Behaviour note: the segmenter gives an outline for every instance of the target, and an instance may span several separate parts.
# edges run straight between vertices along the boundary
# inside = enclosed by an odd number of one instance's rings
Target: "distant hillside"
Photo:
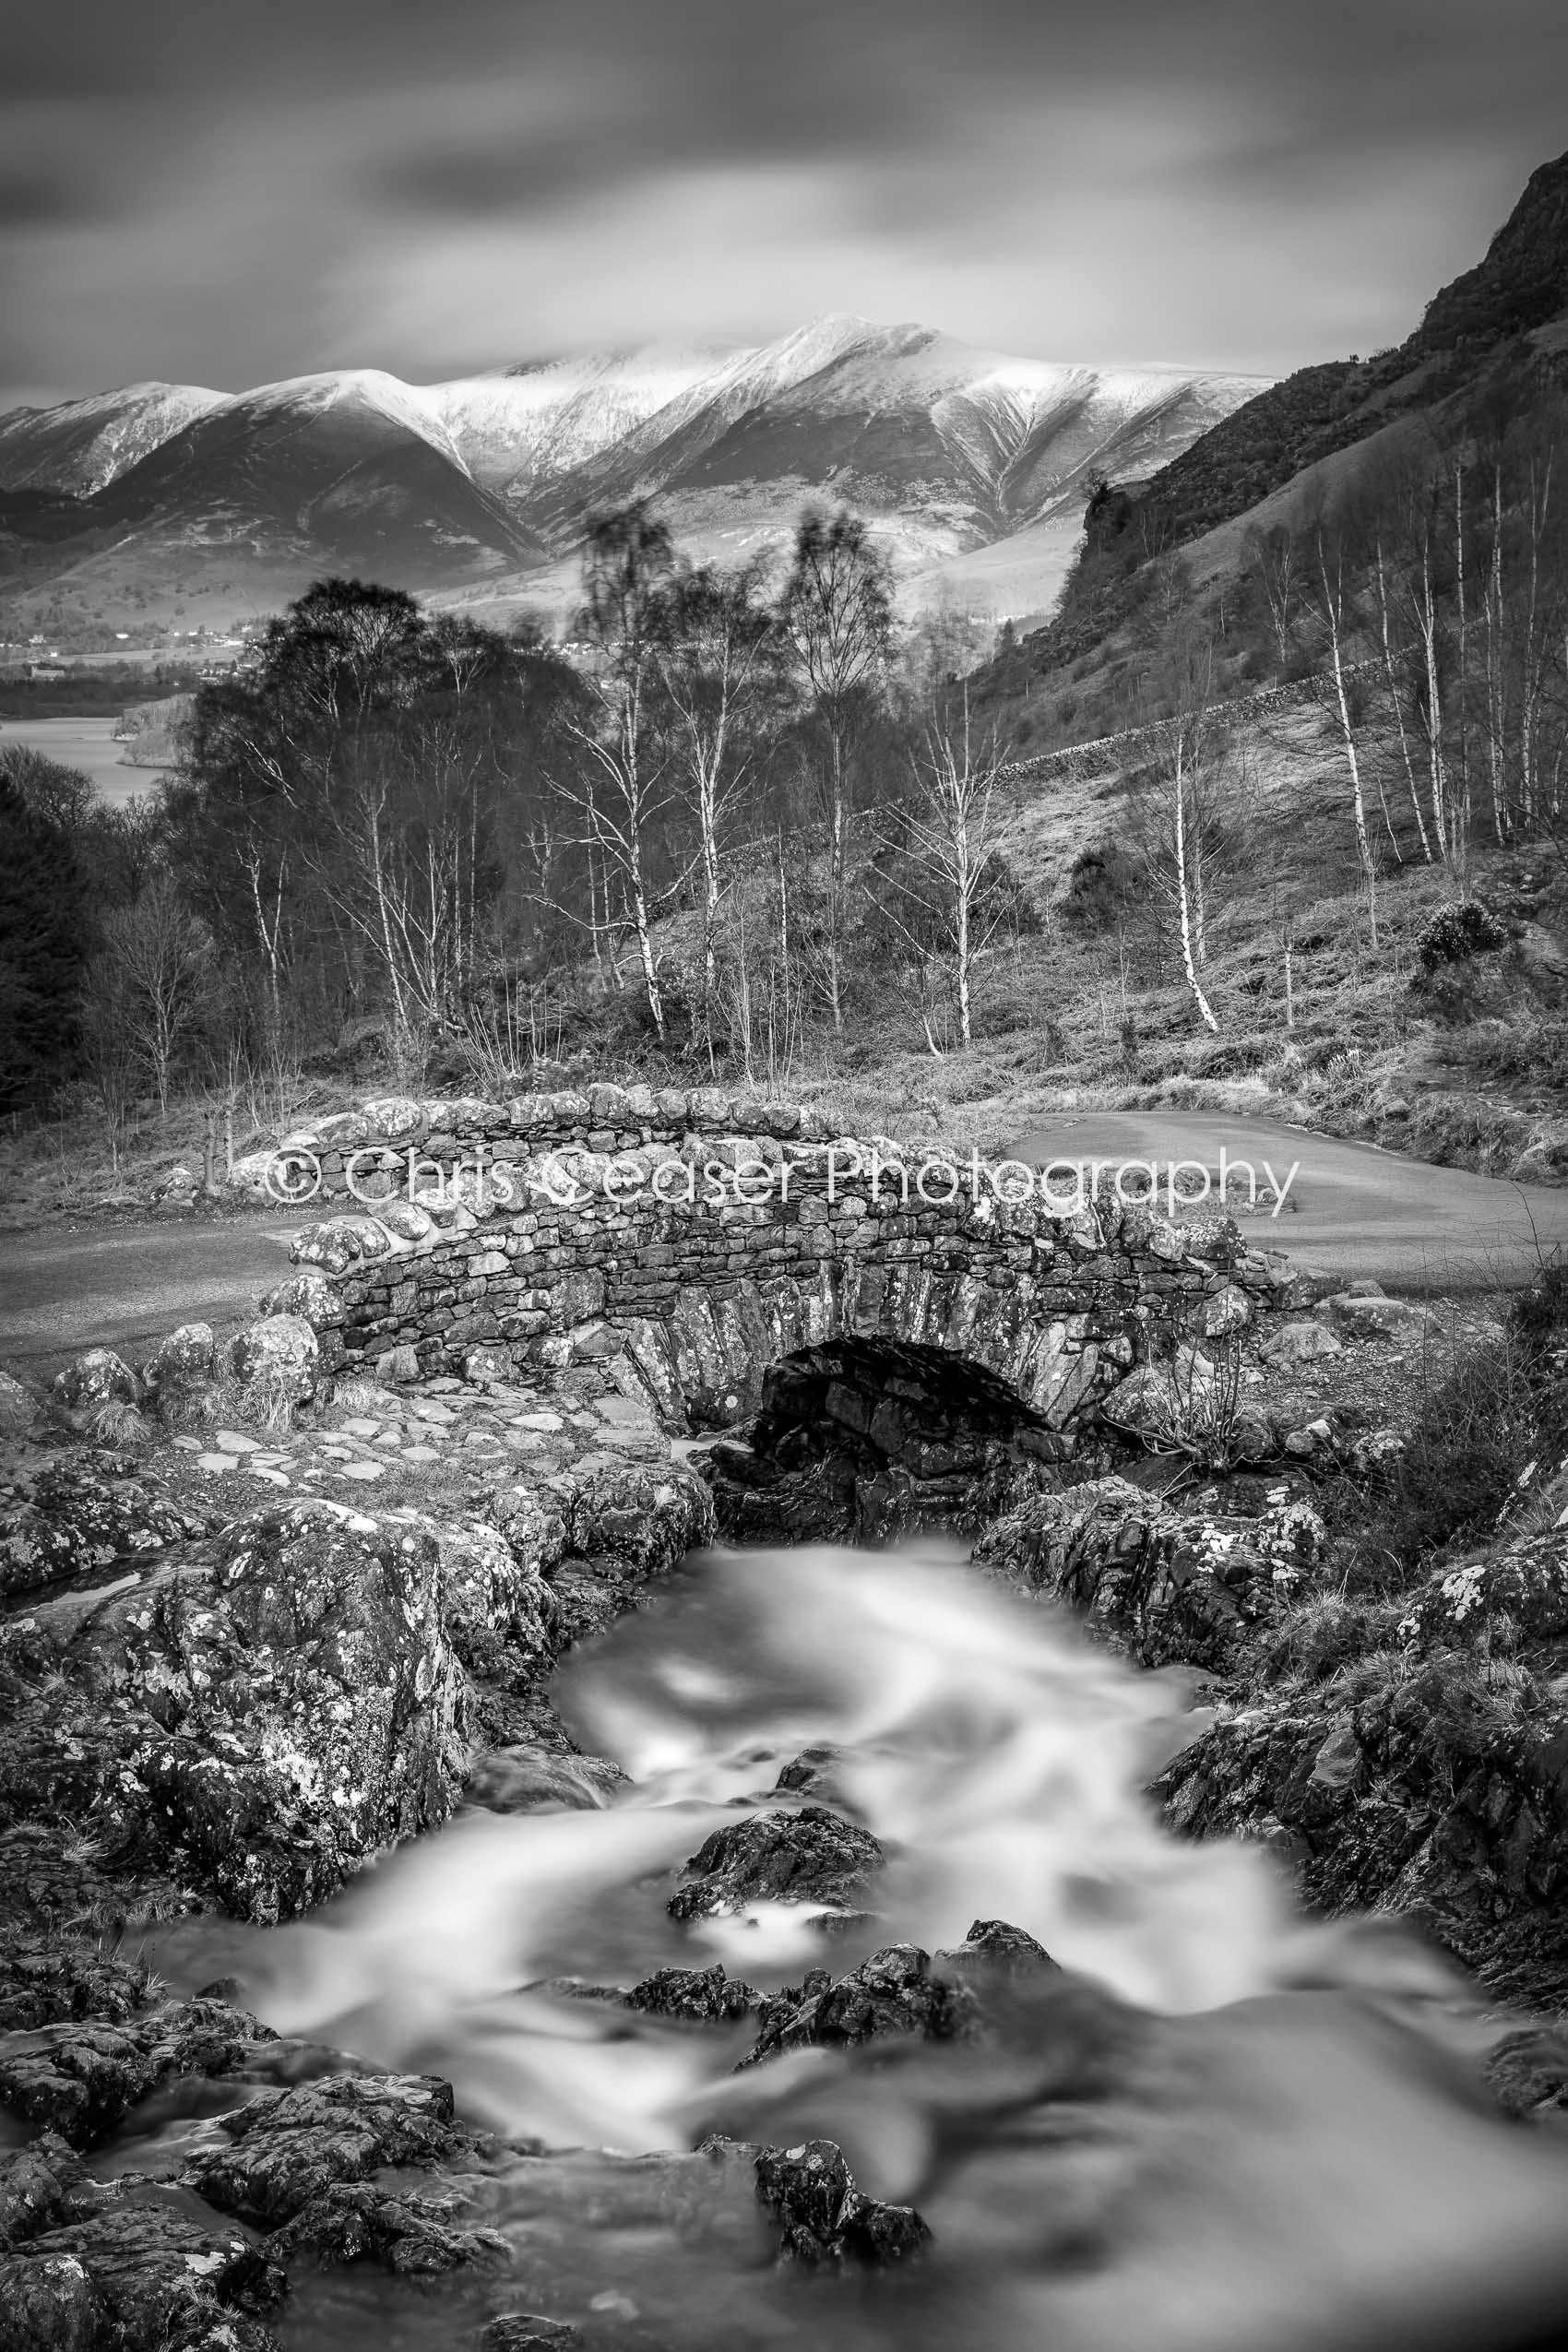
[[[844,498],[868,517],[902,573],[939,594],[943,565],[996,547],[1009,552],[990,576],[1014,612],[1048,611],[1070,559],[1087,488],[1102,473],[1137,481],[1163,465],[1257,389],[1257,379],[1157,369],[1099,370],[978,350],[919,325],[885,327],[836,315],[755,350],[683,351],[657,348],[417,387],[373,369],[304,377],[228,398],[172,386],[135,386],[117,422],[113,396],[0,420],[0,596],[19,619],[48,595],[68,607],[166,609],[189,600],[291,597],[321,570],[350,570],[409,588],[563,607],[576,592],[576,552],[588,516],[635,497],[654,496],[681,541],[699,556],[732,559],[786,541],[805,503]]]
[[[1086,544],[1051,622],[1026,640],[1014,666],[1034,673],[1081,662],[1133,622],[1146,594],[1151,564],[1242,518],[1303,474],[1401,420],[1451,416],[1467,397],[1504,396],[1516,408],[1568,381],[1568,154],[1538,169],[1481,261],[1437,292],[1408,338],[1384,352],[1309,365],[1248,399],[1142,481],[1099,484],[1086,510]]]

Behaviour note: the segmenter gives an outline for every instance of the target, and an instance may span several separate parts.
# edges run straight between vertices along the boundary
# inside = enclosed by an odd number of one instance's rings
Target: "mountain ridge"
[[[841,496],[861,508],[909,575],[1016,536],[1040,610],[1069,556],[1091,474],[1149,469],[1247,397],[1262,379],[1189,370],[1094,368],[978,350],[914,321],[887,326],[831,313],[766,344],[719,349],[657,344],[418,386],[374,368],[316,372],[225,397],[183,387],[137,386],[138,435],[111,434],[113,396],[0,418],[0,576],[105,603],[134,576],[139,600],[201,589],[203,582],[354,565],[417,589],[537,592],[554,602],[588,515],[636,496],[653,497],[704,554],[749,552],[787,536],[805,502]],[[73,454],[91,439],[91,468]]]

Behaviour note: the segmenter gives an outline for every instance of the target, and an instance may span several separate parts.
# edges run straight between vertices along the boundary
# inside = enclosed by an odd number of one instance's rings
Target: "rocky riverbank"
[[[439,2077],[377,2072],[349,2054],[270,2033],[222,1977],[175,1995],[145,1954],[140,1923],[207,1916],[280,1922],[318,1906],[378,1854],[472,1804],[501,1812],[600,1804],[619,1769],[576,1752],[543,1691],[555,1658],[636,1601],[719,1525],[746,1534],[886,1538],[932,1526],[968,1534],[980,1574],[1078,1615],[1093,1639],[1195,1675],[1214,1719],[1167,1769],[1160,1792],[1180,1828],[1265,1838],[1321,1908],[1395,1906],[1504,1989],[1568,2001],[1563,1858],[1568,1852],[1568,1555],[1561,1300],[1548,1289],[1515,1316],[1542,1443],[1538,1466],[1474,1538],[1379,1582],[1357,1532],[1387,1510],[1418,1425],[1477,1336],[1376,1295],[1311,1297],[1292,1320],[1192,1337],[1129,1379],[1072,1449],[989,1383],[936,1379],[925,1356],[822,1349],[780,1367],[750,1429],[685,1460],[606,1360],[517,1370],[481,1346],[445,1364],[388,1357],[377,1379],[330,1380],[307,1321],[275,1314],[220,1348],[198,1325],[172,1336],[140,1369],[95,1351],[41,1395],[0,1382],[6,1513],[0,1559],[0,2346],[76,2352],[260,2352],[303,2282],[370,2265],[401,2279],[461,2278],[449,2341],[505,2352],[570,2340],[557,2321],[520,2307],[493,2183],[558,2160],[470,2129]],[[766,1996],[719,1968],[664,1969],[639,1984],[572,1988],[593,2003],[741,2036],[735,2056],[1002,2037],[995,1985],[1026,1983],[1028,2043],[1099,2079],[1133,2026],[1015,1930],[979,1921],[965,1949],[933,1956],[901,1945]],[[870,2199],[809,2118],[738,2108],[694,2156],[661,2159],[665,2190],[721,2209],[766,2255],[828,2268],[918,2258],[926,2227],[916,2211]],[[875,1913],[880,1849],[835,1798],[831,1756],[806,1756],[782,1775],[775,1809],[709,1835],[670,1887],[671,1916],[695,1921],[764,1898]],[[1523,2027],[1497,2080],[1513,2112],[1545,2114],[1568,2100],[1568,2049]]]

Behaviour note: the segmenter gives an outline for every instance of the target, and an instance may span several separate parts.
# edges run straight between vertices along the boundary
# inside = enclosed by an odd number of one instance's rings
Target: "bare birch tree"
[[[652,828],[669,801],[667,749],[659,742],[655,712],[660,632],[660,600],[673,565],[669,530],[639,502],[590,523],[584,554],[584,602],[580,624],[595,648],[596,664],[584,681],[591,709],[587,719],[566,720],[565,731],[579,752],[576,774],[552,778],[556,791],[583,822],[582,843],[605,876],[614,873],[636,942],[646,999],[656,1035],[662,1040],[667,1024],[653,944],[649,872]]]
[[[676,575],[664,595],[658,636],[658,670],[665,719],[696,829],[702,917],[702,1028],[712,1059],[719,914],[722,893],[721,842],[735,804],[744,789],[759,749],[758,734],[750,722],[768,685],[778,642],[776,623],[761,600],[759,571],[750,567],[727,575],[708,567]]]
[[[809,692],[825,744],[824,787],[829,852],[827,992],[835,1032],[843,1030],[842,974],[846,885],[853,810],[853,747],[861,726],[884,680],[892,641],[892,600],[888,570],[860,519],[842,507],[830,518],[809,513],[801,521],[780,612],[783,628]]]
[[[901,818],[905,844],[914,854],[913,873],[906,868],[899,885],[926,919],[925,928],[942,942],[951,958],[961,1044],[972,1044],[972,977],[977,961],[985,952],[1001,919],[1000,908],[986,909],[988,869],[993,851],[992,799],[1004,760],[994,730],[976,741],[966,691],[957,725],[943,711],[928,724],[922,753],[913,761],[914,805]]]

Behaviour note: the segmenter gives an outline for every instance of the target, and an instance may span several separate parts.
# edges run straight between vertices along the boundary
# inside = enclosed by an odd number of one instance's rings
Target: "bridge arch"
[[[477,1349],[514,1369],[595,1360],[676,1431],[718,1430],[757,1410],[770,1366],[837,1342],[916,1348],[997,1384],[1033,1424],[1064,1435],[1087,1420],[1132,1367],[1181,1334],[1238,1327],[1282,1297],[1280,1267],[1247,1250],[1229,1218],[1170,1225],[1143,1206],[1101,1198],[1071,1214],[1015,1197],[978,1161],[952,1189],[911,1181],[922,1156],[888,1140],[837,1137],[819,1112],[717,1093],[605,1087],[511,1103],[374,1101],[285,1141],[318,1162],[328,1216],[293,1244],[300,1271],[268,1303],[310,1317],[330,1370],[374,1371],[410,1348],[424,1370],[456,1368]]]

